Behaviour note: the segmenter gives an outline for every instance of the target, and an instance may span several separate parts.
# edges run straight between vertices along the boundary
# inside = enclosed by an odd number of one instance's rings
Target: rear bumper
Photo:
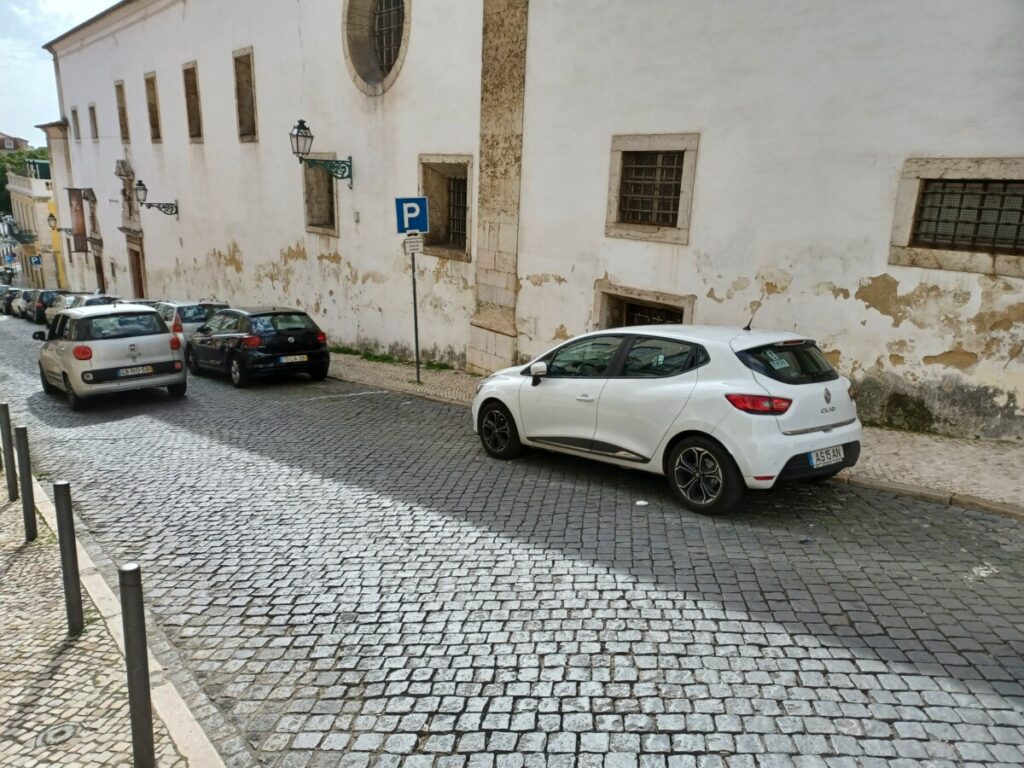
[[[73,385],[76,393],[82,397],[128,391],[156,388],[186,383],[186,372],[183,370],[177,373],[156,375],[118,381],[111,381],[95,384],[90,384],[80,381]]]
[[[244,353],[243,359],[247,373],[254,377],[279,375],[289,373],[313,373],[326,369],[330,363],[330,354],[327,350],[294,351],[291,355],[306,355],[309,359],[303,362],[281,363],[282,353],[268,354],[253,352]]]
[[[799,481],[827,476],[833,474],[841,469],[854,466],[858,461],[861,448],[859,440],[843,444],[844,458],[842,462],[818,468],[811,466],[808,451],[795,455],[788,460],[775,482]]]

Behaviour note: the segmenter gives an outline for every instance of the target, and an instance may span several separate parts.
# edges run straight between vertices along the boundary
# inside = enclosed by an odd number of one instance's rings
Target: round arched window
[[[380,95],[395,81],[404,59],[408,41],[411,0],[346,0],[343,20],[346,63],[356,85],[367,95]]]

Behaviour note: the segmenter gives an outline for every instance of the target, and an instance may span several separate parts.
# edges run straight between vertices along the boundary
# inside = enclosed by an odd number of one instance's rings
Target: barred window
[[[466,247],[467,203],[467,178],[449,177],[448,182],[448,197],[449,201],[448,220],[448,235],[449,243],[462,248]]]
[[[683,168],[684,151],[644,151],[638,152],[624,151],[622,155],[622,168],[619,201],[619,221],[623,223],[675,227],[678,219]]]
[[[966,180],[922,179],[915,215],[911,244],[918,247],[995,253],[1024,254],[1024,180],[995,181],[987,180]]]
[[[382,77],[388,75],[394,66],[401,46],[404,26],[404,0],[378,0],[374,13],[374,45]]]

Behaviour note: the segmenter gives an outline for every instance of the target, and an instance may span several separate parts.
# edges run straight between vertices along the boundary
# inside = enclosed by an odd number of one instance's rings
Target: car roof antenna
[[[747,324],[743,329],[745,331],[751,331],[753,321],[764,300],[767,295],[763,291],[757,303],[752,312],[750,319]]]

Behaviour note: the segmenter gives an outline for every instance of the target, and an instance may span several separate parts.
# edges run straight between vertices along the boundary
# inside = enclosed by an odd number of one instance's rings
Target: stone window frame
[[[890,242],[888,263],[894,265],[1013,277],[1024,277],[1024,256],[1019,255],[931,248],[911,245],[915,215],[923,179],[1010,180],[1024,179],[1024,158],[930,158],[910,157],[905,160],[898,185]]]
[[[115,96],[115,105],[117,110],[119,134],[122,144],[130,144],[130,129],[128,119],[125,89],[123,80],[118,80],[114,82]]]
[[[641,303],[656,307],[663,307],[682,311],[683,323],[687,325],[694,323],[694,314],[697,296],[693,294],[673,294],[665,292],[638,288],[614,283],[606,279],[595,280],[595,294],[591,330],[601,330],[622,325],[611,317],[612,304],[616,301]]]
[[[79,142],[81,141],[81,136],[79,116],[77,107],[72,107],[70,111],[71,117],[72,134],[74,141]]]
[[[92,142],[98,142],[100,139],[98,125],[98,121],[95,103],[90,103],[88,106],[88,113],[90,125],[91,136]]]
[[[435,239],[442,231],[447,232],[448,205],[435,205],[428,190],[430,179],[428,174],[435,174],[446,179],[457,175],[453,166],[458,166],[465,175],[467,188],[466,235],[466,243],[464,248],[449,244],[435,241],[431,243],[431,234],[424,237],[424,253],[436,257],[465,262],[472,262],[473,225],[473,156],[469,154],[419,154],[418,159],[418,185],[419,195],[427,197],[429,202],[429,217],[431,233]],[[443,199],[447,200],[447,189],[445,188]],[[443,222],[443,228],[439,226],[438,222]]]
[[[144,73],[144,91],[147,107],[147,114],[151,143],[157,144],[162,142],[162,126],[160,118],[159,97],[159,92],[156,71]]]
[[[204,143],[204,132],[201,101],[201,89],[198,77],[198,65],[196,59],[182,64],[183,88],[185,103],[186,130],[190,143],[199,144]],[[187,74],[190,70],[194,73],[196,122],[198,127],[198,133],[194,134],[192,130],[192,124],[188,83],[188,78]]]
[[[232,68],[235,97],[237,134],[240,142],[245,143],[254,143],[259,141],[258,118],[255,79],[255,63],[253,47],[249,46],[232,52]],[[251,79],[251,108],[252,134],[246,134],[242,132],[243,113],[242,108],[243,103],[240,98],[240,89],[238,68],[238,60],[248,56]]]
[[[612,136],[605,232],[605,236],[679,245],[688,245],[696,166],[699,150],[699,133],[676,133],[672,134],[620,134]],[[620,222],[619,215],[623,152],[684,152],[677,224],[672,227]]]
[[[315,169],[327,175],[331,186],[331,196],[334,218],[334,227],[328,227],[309,223],[307,200],[308,194],[307,173],[314,168],[303,164],[302,169],[303,213],[304,228],[309,233],[339,238],[339,217],[337,187],[337,180],[325,169]],[[314,159],[337,160],[337,155],[333,152],[328,153],[309,153],[308,158]]]
[[[373,74],[379,66],[374,45],[372,26],[377,0],[345,0],[342,18],[342,38],[345,63],[353,82],[365,95],[373,97],[380,96],[392,86],[400,73],[407,55],[410,38],[413,0],[404,0],[402,40],[398,54],[390,71],[383,77]]]

